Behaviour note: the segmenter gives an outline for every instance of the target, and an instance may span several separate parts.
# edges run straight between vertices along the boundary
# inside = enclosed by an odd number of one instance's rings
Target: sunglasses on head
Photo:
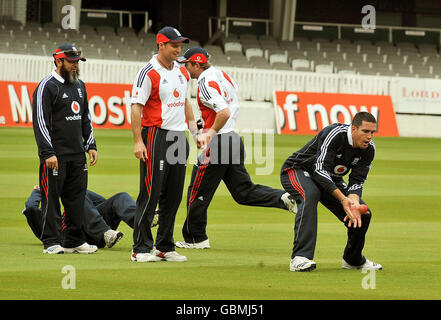
[[[55,53],[54,56],[56,58],[77,58],[81,56],[81,51],[77,50],[66,50],[64,51],[60,51]]]
[[[65,55],[68,57],[76,57],[81,56],[81,51],[70,50],[68,51],[64,51]]]

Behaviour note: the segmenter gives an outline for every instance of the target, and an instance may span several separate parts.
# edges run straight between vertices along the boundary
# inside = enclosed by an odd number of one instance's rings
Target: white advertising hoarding
[[[404,78],[397,78],[392,80],[392,96],[395,112],[399,113],[422,114],[437,114],[441,115],[441,79]]]

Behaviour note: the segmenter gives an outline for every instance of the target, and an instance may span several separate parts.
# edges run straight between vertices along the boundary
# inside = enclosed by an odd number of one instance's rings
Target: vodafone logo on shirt
[[[377,120],[377,129],[376,136],[399,136],[397,124],[391,98],[390,96],[350,94],[326,93],[275,91],[274,96],[276,119],[278,133],[287,134],[315,135],[322,129],[332,123],[343,123],[350,124],[356,113],[363,111],[370,112]]]
[[[172,108],[181,107],[185,106],[185,102],[181,101],[175,101],[177,102],[172,102],[167,104],[167,107]],[[180,92],[175,88],[173,92],[173,96],[174,98],[179,99],[181,96]]]
[[[80,111],[80,105],[77,101],[73,101],[71,105],[71,110],[73,111],[74,115],[72,116],[67,116],[65,117],[66,121],[70,121],[81,120],[82,116],[78,114]]]
[[[80,106],[78,102],[77,101],[73,101],[71,105],[71,108],[74,113],[77,114],[80,112]]]
[[[346,173],[347,169],[348,170],[346,166],[342,165],[337,165],[334,169],[334,173],[339,174],[337,175],[341,175],[345,173]]]

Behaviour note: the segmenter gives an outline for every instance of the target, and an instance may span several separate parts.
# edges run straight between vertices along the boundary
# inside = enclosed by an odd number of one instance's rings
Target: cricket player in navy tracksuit
[[[85,152],[90,156],[91,166],[95,164],[97,160],[96,142],[94,138],[85,85],[79,78],[79,60],[86,60],[76,48],[69,44],[65,44],[59,47],[53,55],[56,68],[52,73],[40,82],[33,94],[33,126],[40,159],[40,168],[39,172],[40,188],[43,192],[42,203],[43,220],[40,238],[44,246],[44,253],[55,254],[67,252],[90,253],[97,251],[97,247],[87,244],[85,236],[81,228],[85,196],[87,188],[88,170]],[[65,210],[64,219],[61,218],[59,198],[61,198]]]
[[[372,137],[377,128],[376,120],[370,113],[360,112],[354,116],[352,125],[340,124],[333,124],[326,127],[302,148],[290,156],[282,166],[281,177],[281,182],[286,191],[290,193],[297,201],[298,209],[295,220],[294,236],[294,243],[290,265],[290,271],[309,271],[315,269],[316,264],[313,260],[317,235],[317,206],[319,201],[348,227],[348,240],[343,255],[342,267],[347,269],[365,268],[379,270],[382,266],[365,258],[362,253],[365,241],[365,237],[371,218],[371,211],[364,215],[359,211],[360,205],[364,203],[361,197],[364,184],[372,164],[375,154],[375,147]],[[350,172],[347,184],[342,177]]]

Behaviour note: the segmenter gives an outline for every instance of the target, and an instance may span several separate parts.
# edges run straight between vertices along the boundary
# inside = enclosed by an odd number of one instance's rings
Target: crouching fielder
[[[294,243],[290,265],[290,271],[310,271],[316,268],[316,264],[313,260],[317,235],[317,206],[319,201],[332,212],[347,227],[348,240],[343,254],[342,267],[346,269],[382,269],[382,266],[367,259],[362,254],[366,234],[371,218],[371,212],[362,215],[360,204],[365,204],[361,198],[363,187],[375,155],[375,146],[372,139],[377,127],[376,120],[370,113],[361,112],[355,115],[351,125],[341,124],[333,124],[326,127],[302,148],[290,156],[282,166],[281,177],[281,182],[285,190],[295,198],[298,208],[295,220],[294,233]],[[350,171],[348,185],[342,178]]]

